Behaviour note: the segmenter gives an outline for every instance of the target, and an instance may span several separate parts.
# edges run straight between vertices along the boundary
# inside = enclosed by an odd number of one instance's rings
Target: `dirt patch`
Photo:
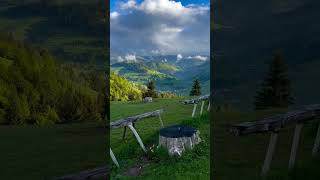
[[[144,156],[138,160],[140,161],[138,162],[134,165],[128,168],[124,173],[125,176],[135,177],[140,175],[143,171],[143,170],[147,165],[148,167],[148,165],[150,161],[147,157]]]

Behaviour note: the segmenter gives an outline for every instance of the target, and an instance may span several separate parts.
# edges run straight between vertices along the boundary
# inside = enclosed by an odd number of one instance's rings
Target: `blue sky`
[[[180,1],[160,0],[111,0],[110,25],[111,35],[110,39],[111,43],[111,55],[116,54],[121,54],[127,57],[133,58],[129,55],[173,55],[175,54],[184,57],[190,56],[209,55],[210,49],[210,11],[209,0],[184,0]]]
[[[181,5],[196,4],[208,4],[211,2],[208,0],[181,0],[179,1],[183,4]],[[116,3],[124,0],[110,0],[110,7],[111,11],[112,11],[116,9]],[[139,3],[143,0],[137,0],[138,4]]]

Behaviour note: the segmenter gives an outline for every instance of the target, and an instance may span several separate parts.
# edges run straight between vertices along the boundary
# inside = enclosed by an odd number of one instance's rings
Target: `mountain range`
[[[131,55],[117,56],[113,55],[111,58],[111,70],[119,75],[124,77],[133,82],[141,84],[145,84],[149,81],[154,80],[156,83],[157,89],[161,91],[171,91],[181,95],[187,95],[191,89],[192,84],[195,79],[199,79],[202,86],[202,93],[209,93],[210,75],[210,65],[209,56],[201,55],[184,57],[181,55],[165,55],[143,56]]]

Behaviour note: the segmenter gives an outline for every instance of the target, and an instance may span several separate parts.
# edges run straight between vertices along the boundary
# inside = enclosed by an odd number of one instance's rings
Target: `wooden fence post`
[[[195,102],[192,114],[192,117],[194,117],[197,106],[197,102],[196,104]]]
[[[118,162],[114,154],[111,149],[110,147],[110,154],[112,161],[117,165],[115,166],[120,167]]]
[[[133,126],[131,122],[129,125],[128,123],[128,126],[135,136],[140,145],[142,149],[146,152],[146,149],[139,135]]]
[[[288,168],[290,170],[294,168],[295,161],[298,147],[299,143],[300,136],[302,127],[303,127],[303,124],[301,123],[297,124],[296,124],[292,145],[290,156]]]
[[[202,115],[204,106],[204,101],[202,101],[200,113],[200,115]]]
[[[320,122],[319,124],[319,128],[318,126],[317,134],[315,140],[315,141],[312,152],[312,156],[316,156],[319,151],[320,141]]]
[[[276,132],[272,132],[271,135],[267,151],[263,166],[261,175],[264,176],[266,175],[270,168],[270,166],[272,159],[275,149],[278,137],[278,133]]]

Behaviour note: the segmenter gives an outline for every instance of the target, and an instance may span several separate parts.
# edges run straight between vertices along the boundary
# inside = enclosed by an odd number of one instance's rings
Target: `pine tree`
[[[285,63],[283,54],[281,52],[277,52],[274,56],[272,63],[270,64],[270,68],[269,72],[267,76],[264,80],[261,89],[257,93],[255,97],[255,102],[254,104],[256,109],[266,109],[274,107],[279,108],[287,108],[291,104],[293,104],[293,99],[291,89],[291,84],[288,75],[288,68],[286,63]]]
[[[201,87],[200,83],[198,79],[194,80],[192,88],[190,92],[190,96],[197,96],[201,95]]]
[[[155,82],[154,81],[150,81],[149,83],[148,81],[147,87],[148,89],[146,93],[144,93],[144,97],[151,97],[156,98],[158,97],[157,93],[155,89],[156,89],[155,84]]]

